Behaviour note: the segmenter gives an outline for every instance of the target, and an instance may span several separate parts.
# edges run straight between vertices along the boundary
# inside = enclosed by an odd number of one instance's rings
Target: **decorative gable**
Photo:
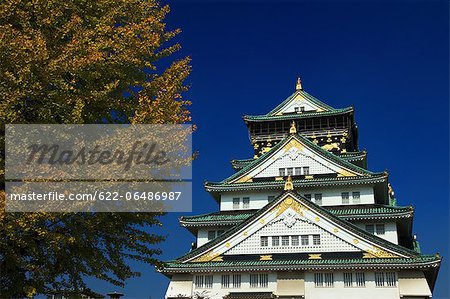
[[[330,158],[330,154],[326,153],[317,146],[297,135],[291,135],[287,141],[263,159],[259,165],[241,172],[235,179],[230,182],[235,183],[251,182],[254,178],[262,178],[283,176],[288,174],[288,170],[291,171],[291,175],[305,175],[309,176],[327,174],[334,174],[338,176],[357,176],[368,175],[363,171],[344,161],[340,161],[338,157]],[[280,169],[284,169],[285,175],[280,174]],[[309,168],[305,174],[305,167]]]
[[[275,201],[263,208],[264,212],[256,214],[248,223],[243,223],[225,235],[223,239],[206,251],[196,254],[187,261],[192,262],[221,261],[227,256],[234,255],[259,254],[263,257],[278,253],[309,253],[310,258],[321,258],[319,252],[323,253],[330,252],[360,252],[367,258],[390,258],[407,257],[409,256],[386,248],[376,242],[367,238],[368,234],[326,212],[320,208],[291,192],[286,192]],[[284,248],[280,251],[272,246],[261,246],[261,237],[284,236],[309,235],[320,235],[320,244],[304,246],[295,246],[291,248]],[[310,242],[314,242],[311,237]]]
[[[304,92],[295,92],[291,97],[289,101],[274,114],[277,115],[281,115],[291,113],[314,112],[318,112],[329,111],[324,106],[314,102],[306,97]]]

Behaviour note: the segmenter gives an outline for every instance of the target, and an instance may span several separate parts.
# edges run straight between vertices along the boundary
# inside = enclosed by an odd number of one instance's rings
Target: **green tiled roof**
[[[328,116],[339,115],[344,113],[353,112],[353,108],[351,107],[340,109],[335,109],[331,111],[316,112],[294,113],[290,114],[274,115],[243,115],[243,119],[250,122],[255,121],[263,121],[284,120],[291,120],[296,119],[307,118],[315,116]]]
[[[297,188],[319,186],[336,186],[341,185],[364,184],[372,184],[385,182],[387,178],[387,173],[378,173],[371,176],[363,176],[327,178],[319,178],[307,179],[293,180],[294,187]],[[268,189],[282,190],[285,182],[283,181],[278,181],[273,180],[269,181],[262,181],[239,183],[226,183],[220,182],[216,183],[212,182],[205,182],[205,187],[207,191],[218,191],[216,192],[235,190],[254,190],[263,188]]]
[[[413,207],[396,207],[381,205],[374,205],[372,206],[362,205],[360,206],[323,207],[333,214],[345,220],[368,219],[404,218],[411,217],[413,213]],[[257,210],[238,211],[240,212],[234,211],[230,212],[226,211],[217,212],[193,216],[187,216],[180,218],[180,222],[184,225],[188,226],[220,224],[234,225],[243,221],[253,215]]]
[[[428,267],[434,266],[441,261],[441,257],[434,255],[420,255],[412,258],[369,258],[347,259],[302,259],[280,260],[264,261],[254,260],[211,262],[183,263],[172,261],[165,263],[163,267],[162,272],[205,271],[206,268],[209,271],[228,271],[236,269],[242,271],[248,270],[257,267],[258,270],[270,269],[285,270],[293,269],[310,270],[325,268],[334,268],[390,268],[388,267],[397,268]]]

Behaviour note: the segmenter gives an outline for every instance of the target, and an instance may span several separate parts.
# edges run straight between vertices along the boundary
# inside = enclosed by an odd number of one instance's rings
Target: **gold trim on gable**
[[[280,203],[275,207],[277,209],[276,216],[278,216],[280,215],[289,208],[293,209],[294,211],[303,216],[303,208],[301,204],[293,198],[290,196],[289,196],[286,198]]]
[[[215,253],[214,254],[212,250],[198,257],[193,260],[189,261],[192,262],[207,262],[211,261],[219,256],[221,254]]]
[[[367,250],[368,252],[376,257],[381,258],[399,258],[401,257],[397,255],[389,252],[385,250],[378,247],[373,246],[373,249],[371,250]]]

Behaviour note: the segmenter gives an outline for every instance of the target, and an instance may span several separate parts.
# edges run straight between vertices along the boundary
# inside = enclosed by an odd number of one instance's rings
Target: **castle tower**
[[[166,299],[179,298],[287,298],[291,299],[354,298],[376,299],[381,298],[431,298],[441,260],[440,255],[422,255],[416,237],[412,235],[413,211],[412,206],[398,206],[386,172],[373,172],[367,169],[366,153],[358,150],[358,137],[353,108],[335,109],[323,103],[304,91],[299,78],[294,93],[266,115],[251,116],[245,115],[244,120],[250,132],[250,140],[254,149],[254,158],[231,161],[237,172],[220,182],[205,182],[205,188],[220,205],[220,211],[196,216],[182,217],[179,222],[197,237],[197,248],[173,261],[168,261],[158,270],[171,279],[166,294]]]

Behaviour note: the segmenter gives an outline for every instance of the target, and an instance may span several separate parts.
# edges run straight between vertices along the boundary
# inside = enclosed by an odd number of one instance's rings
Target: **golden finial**
[[[302,86],[300,77],[298,77],[296,85],[296,90],[302,90],[303,89]]]
[[[285,183],[284,190],[287,191],[291,191],[295,188],[293,188],[293,184],[291,176],[289,175]]]
[[[295,134],[297,133],[297,129],[296,126],[295,121],[292,121],[290,129],[290,134]]]

